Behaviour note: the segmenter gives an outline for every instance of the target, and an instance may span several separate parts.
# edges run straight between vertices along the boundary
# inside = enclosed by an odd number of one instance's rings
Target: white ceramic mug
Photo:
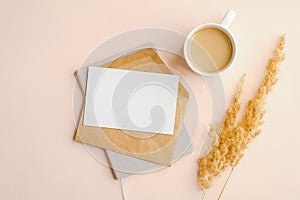
[[[196,73],[202,75],[209,76],[213,76],[224,72],[228,70],[233,64],[237,56],[237,47],[236,40],[228,28],[235,17],[236,13],[236,12],[232,10],[228,10],[226,14],[222,20],[220,24],[216,23],[208,23],[200,25],[192,30],[188,35],[185,41],[184,48],[184,56],[187,63],[190,68]],[[202,70],[193,63],[191,59],[191,54],[190,56],[189,50],[191,42],[191,40],[194,34],[198,31],[205,28],[214,28],[219,30],[226,34],[230,40],[232,48],[232,54],[231,58],[228,63],[222,70],[214,72],[206,72]]]

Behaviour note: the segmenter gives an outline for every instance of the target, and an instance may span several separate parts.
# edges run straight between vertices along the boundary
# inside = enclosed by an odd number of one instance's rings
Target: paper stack
[[[132,174],[141,173],[163,166],[169,166],[180,157],[192,151],[192,145],[183,121],[185,110],[189,98],[189,94],[179,81],[179,77],[172,74],[157,54],[153,48],[145,48],[132,51],[128,54],[102,63],[79,69],[77,73],[78,80],[85,96],[85,103],[83,107],[74,140],[80,142],[100,148],[105,150],[116,178],[120,179]]]

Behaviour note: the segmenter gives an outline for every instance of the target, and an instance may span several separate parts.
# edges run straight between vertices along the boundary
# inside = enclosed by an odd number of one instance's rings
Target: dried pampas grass
[[[245,150],[255,137],[259,135],[261,131],[260,127],[263,123],[263,119],[265,112],[264,105],[265,107],[266,98],[276,83],[279,69],[279,65],[284,59],[283,49],[285,44],[285,36],[281,36],[279,43],[272,58],[270,58],[266,68],[266,73],[262,82],[253,98],[249,100],[241,119],[238,119],[238,115],[241,108],[240,98],[243,91],[243,87],[245,76],[242,77],[240,81],[232,103],[226,112],[223,123],[217,131],[219,133],[219,137],[212,148],[210,152],[203,157],[199,158],[198,163],[199,168],[198,173],[198,180],[200,189],[205,190],[209,189],[212,185],[214,178],[220,176],[226,169],[231,168],[231,172],[243,156]]]

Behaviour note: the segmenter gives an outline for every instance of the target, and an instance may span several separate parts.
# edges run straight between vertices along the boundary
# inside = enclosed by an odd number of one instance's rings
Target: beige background
[[[81,144],[72,141],[74,130],[72,115],[72,93],[75,80],[73,73],[97,44],[112,36],[121,32],[143,27],[160,27],[173,29],[186,34],[197,25],[206,22],[218,22],[229,7],[237,11],[237,18],[230,28],[237,38],[239,49],[239,55],[235,66],[227,73],[222,76],[227,97],[227,104],[231,99],[237,81],[243,72],[247,74],[246,90],[243,97],[244,101],[252,96],[263,75],[264,67],[276,44],[279,34],[287,33],[287,58],[282,67],[279,82],[268,101],[266,117],[262,135],[255,140],[232,176],[223,196],[223,200],[242,199],[300,199],[300,175],[298,171],[300,167],[299,102],[299,80],[300,68],[298,63],[300,52],[299,41],[300,29],[298,25],[300,16],[299,10],[300,4],[298,0],[277,1],[277,0],[254,1],[216,0],[206,1],[202,0],[184,1],[177,0],[155,1],[134,0],[128,1],[65,0],[61,1],[30,0],[26,1],[0,0],[0,89],[1,93],[0,108],[0,198],[12,200],[22,199],[31,200],[69,199],[76,200],[121,199],[119,183],[113,180],[109,169],[99,163],[90,156]],[[155,173],[130,177],[125,180],[125,189],[129,200],[176,199],[201,199],[202,194],[196,187],[197,158],[199,154],[202,136],[205,132],[210,117],[204,117],[199,128],[198,137],[194,141],[195,152],[179,161],[172,167]],[[202,78],[174,62],[174,69],[190,82],[200,101],[202,92]],[[216,199],[223,180],[219,180],[207,195],[207,199]],[[208,108],[204,116],[210,116]],[[201,99],[203,103],[208,100]]]

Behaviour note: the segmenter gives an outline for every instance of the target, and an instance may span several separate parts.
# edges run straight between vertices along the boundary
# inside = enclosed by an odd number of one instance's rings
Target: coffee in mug
[[[231,42],[227,35],[222,31],[216,28],[211,27],[209,28],[205,28],[198,31],[192,36],[189,51],[190,57],[192,62],[202,71],[210,73],[220,71],[226,67],[230,61],[232,56],[232,47]]]
[[[227,70],[233,63],[236,57],[237,53],[237,49],[236,42],[233,36],[228,29],[229,24],[231,23],[235,15],[235,11],[229,10],[225,16],[220,24],[212,23],[204,24],[197,27],[191,31],[187,38],[185,42],[184,49],[184,55],[187,62],[191,69],[195,72],[202,75],[209,75],[207,76],[218,74]]]

